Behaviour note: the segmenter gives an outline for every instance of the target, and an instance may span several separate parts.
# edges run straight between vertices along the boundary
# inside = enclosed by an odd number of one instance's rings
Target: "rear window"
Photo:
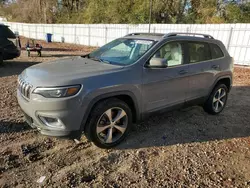
[[[212,57],[214,59],[220,58],[224,56],[224,55],[222,51],[218,45],[214,44],[210,44]]]
[[[203,61],[210,60],[211,58],[211,54],[210,49],[208,43],[196,42],[198,43],[194,42],[190,42],[188,43],[189,55],[189,61],[190,63],[194,63]]]
[[[0,37],[11,38],[15,38],[15,34],[6,26],[1,26],[0,24]]]

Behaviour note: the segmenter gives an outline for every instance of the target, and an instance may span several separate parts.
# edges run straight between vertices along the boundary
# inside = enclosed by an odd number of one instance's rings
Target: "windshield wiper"
[[[111,64],[109,61],[100,59],[100,61],[107,64]]]
[[[89,58],[95,61],[98,61],[103,63],[110,64],[110,62],[106,60],[104,60],[100,58],[99,58],[91,57],[93,58]]]

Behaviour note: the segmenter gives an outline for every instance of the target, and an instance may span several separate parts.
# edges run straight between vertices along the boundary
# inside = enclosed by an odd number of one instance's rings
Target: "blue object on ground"
[[[52,34],[51,33],[47,33],[46,36],[46,41],[49,42],[47,43],[52,42]]]

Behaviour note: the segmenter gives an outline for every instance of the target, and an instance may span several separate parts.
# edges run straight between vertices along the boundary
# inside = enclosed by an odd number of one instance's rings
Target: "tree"
[[[53,8],[58,5],[57,4],[57,0],[45,0],[47,1],[41,0],[17,0],[13,3],[4,5],[4,10],[5,14],[10,20],[19,22],[40,23],[54,23],[55,21],[55,14]]]
[[[17,0],[13,1],[7,0],[0,0],[0,10],[4,16],[13,21],[35,23],[115,23],[127,23],[131,24],[148,23],[149,18],[150,0],[70,0]],[[235,0],[228,1],[222,0],[152,0],[152,23],[212,23],[239,22],[250,23],[250,3],[246,3],[246,0],[239,1]]]
[[[231,3],[226,6],[226,13],[225,17],[227,22],[230,23],[249,23],[250,21],[250,3],[240,4],[240,5],[236,3]]]
[[[0,0],[0,4],[4,4],[8,1],[5,0]]]

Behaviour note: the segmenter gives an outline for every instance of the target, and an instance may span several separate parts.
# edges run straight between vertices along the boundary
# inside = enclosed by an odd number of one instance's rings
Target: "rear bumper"
[[[4,54],[3,59],[6,60],[12,59],[16,58],[20,56],[21,52],[19,49],[12,50],[6,49],[4,49],[4,53],[2,54]]]

